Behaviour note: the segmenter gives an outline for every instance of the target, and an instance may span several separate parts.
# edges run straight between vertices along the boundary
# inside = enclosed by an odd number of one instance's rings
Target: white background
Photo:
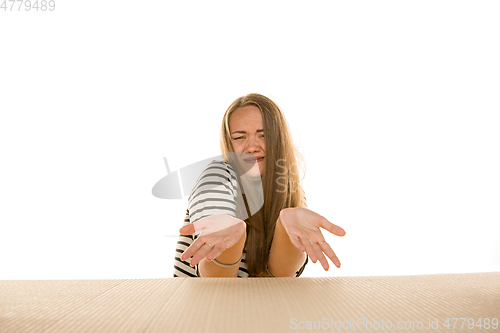
[[[219,154],[219,134],[223,113],[233,100],[252,91],[269,96],[282,107],[307,166],[304,183],[309,207],[348,231],[343,238],[324,233],[343,265],[325,272],[319,263],[308,265],[303,276],[397,275],[500,271],[500,156],[499,152],[500,134],[500,4],[495,1],[392,1],[314,2],[120,1],[57,1],[55,12],[19,11],[0,11],[0,150],[0,279],[115,279],[172,277],[175,238],[164,236],[178,233],[187,207],[187,200],[160,200],[151,194],[152,186],[167,173],[162,157],[167,157],[171,171]]]

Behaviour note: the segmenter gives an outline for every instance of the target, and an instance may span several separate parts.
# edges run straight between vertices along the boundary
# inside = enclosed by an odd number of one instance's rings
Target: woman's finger
[[[207,256],[206,257],[208,261],[212,261],[213,259],[219,257],[217,256],[221,255],[224,250],[222,250],[220,246],[214,246]]]
[[[190,264],[193,268],[196,265],[212,251],[214,246],[213,244],[205,243],[194,255],[190,262]]]
[[[316,263],[317,259],[316,251],[313,248],[308,239],[300,239],[301,242],[303,246],[304,246],[309,257],[313,263]]]
[[[321,216],[320,223],[320,227],[324,228],[325,229],[331,233],[334,234],[338,236],[345,236],[346,233],[344,229],[330,222],[325,218]]]
[[[181,256],[180,259],[185,261],[186,260],[193,256],[196,252],[198,252],[201,247],[206,243],[198,238],[187,248]]]
[[[312,244],[312,248],[313,248],[315,252],[317,257],[325,270],[326,271],[328,271],[329,267],[328,261],[326,259],[320,246],[317,242],[315,242]]]
[[[193,224],[191,223],[187,225],[186,225],[179,229],[179,233],[183,235],[189,235],[194,233],[195,232],[195,228]]]
[[[341,265],[339,260],[335,253],[330,246],[326,241],[323,241],[321,245],[320,243],[320,246],[323,252],[327,255],[337,268],[340,268],[340,264]]]
[[[237,235],[229,235],[221,242],[223,243],[218,243],[218,241],[214,242],[215,246],[213,246],[213,250],[207,256],[207,260],[212,260],[217,257],[224,251],[229,248],[233,246],[242,238],[240,236],[238,239]]]

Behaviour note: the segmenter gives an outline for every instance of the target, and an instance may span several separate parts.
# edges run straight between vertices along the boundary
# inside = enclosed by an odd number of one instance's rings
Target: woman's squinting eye
[[[233,140],[236,140],[244,138],[245,137],[235,137],[237,138],[233,138]],[[260,135],[261,138],[264,138],[264,135]]]

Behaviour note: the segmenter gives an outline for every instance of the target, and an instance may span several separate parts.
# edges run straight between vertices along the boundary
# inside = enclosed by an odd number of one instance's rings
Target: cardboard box
[[[253,332],[343,332],[347,331],[370,332],[488,332],[500,331],[500,272],[406,276],[291,278],[179,278],[124,280],[0,280],[0,333],[41,332],[107,332]]]

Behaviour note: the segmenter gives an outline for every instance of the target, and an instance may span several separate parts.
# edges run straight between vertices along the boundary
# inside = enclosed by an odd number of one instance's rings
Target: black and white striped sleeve
[[[188,199],[188,208],[190,215],[190,221],[193,223],[207,216],[218,214],[226,214],[236,218],[236,197],[237,193],[236,178],[230,171],[230,166],[222,161],[212,161],[201,174]]]

